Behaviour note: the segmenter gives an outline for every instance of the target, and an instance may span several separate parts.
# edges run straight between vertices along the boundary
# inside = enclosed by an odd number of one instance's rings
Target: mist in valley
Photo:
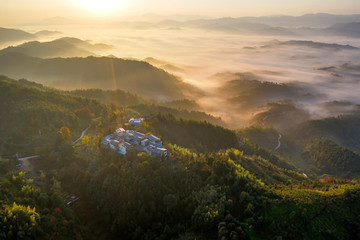
[[[251,31],[249,29],[255,24],[265,23],[238,24],[235,20],[221,19],[207,20],[143,22],[116,22],[105,25],[26,25],[17,27],[32,34],[45,30],[51,30],[53,34],[37,35],[34,39],[50,48],[63,37],[79,38],[85,42],[69,49],[36,56],[29,50],[24,53],[36,57],[65,57],[107,56],[125,59],[145,61],[168,72],[179,80],[185,82],[187,90],[182,89],[180,85],[172,85],[168,94],[158,98],[153,94],[146,95],[162,103],[183,98],[196,101],[203,111],[222,118],[228,127],[237,128],[248,126],[261,116],[266,119],[272,115],[270,104],[277,103],[284,107],[284,100],[300,113],[301,118],[284,119],[288,126],[307,119],[314,119],[351,113],[360,102],[360,97],[358,93],[360,76],[360,59],[359,55],[360,39],[353,36],[341,37],[336,34],[319,34],[319,31],[301,31],[301,22],[297,21],[291,26],[279,26],[273,21],[273,26],[261,25]],[[84,88],[96,88],[97,84],[89,85],[84,82],[75,85],[70,81],[63,81],[64,76],[50,76],[53,82],[49,85],[65,89]],[[41,80],[41,75],[23,76],[17,72],[14,77],[37,81]],[[117,88],[136,92],[136,88],[125,88],[118,84],[105,87],[106,89]],[[20,45],[19,51],[25,51],[21,44],[29,41],[25,40],[4,44],[16,46]],[[331,111],[325,107],[334,102],[339,104]],[[321,32],[332,27],[321,22]],[[259,123],[265,126],[272,126],[271,122],[264,120]],[[287,116],[285,108],[276,112]],[[10,49],[0,51],[0,56],[6,54]],[[208,28],[210,23],[218,28]],[[272,29],[272,31],[262,31],[265,29]],[[231,31],[224,26],[232,27]],[[176,90],[182,94],[175,94]],[[11,72],[6,73],[11,77]]]
[[[215,239],[360,239],[360,17],[358,0],[331,1],[319,0],[190,1],[102,0],[26,1],[0,1],[0,205],[0,239]]]

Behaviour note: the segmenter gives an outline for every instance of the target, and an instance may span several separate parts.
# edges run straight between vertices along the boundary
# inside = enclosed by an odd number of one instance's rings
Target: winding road
[[[17,156],[18,161],[20,161],[23,163],[16,165],[18,166],[23,170],[28,172],[32,172],[33,168],[33,167],[29,160],[31,159],[38,158],[41,156],[39,155],[30,156],[28,157],[18,158],[18,153]]]
[[[278,144],[275,149],[275,151],[279,149],[281,146],[281,141],[280,141],[282,137],[282,136],[280,133],[278,139]]]
[[[25,161],[31,159],[40,157],[40,155],[33,155],[35,156],[31,156],[22,158],[18,158],[19,161]]]
[[[73,142],[73,144],[75,144],[81,140],[84,136],[85,134],[91,126],[88,127],[84,130],[82,131],[81,135],[78,139]]]

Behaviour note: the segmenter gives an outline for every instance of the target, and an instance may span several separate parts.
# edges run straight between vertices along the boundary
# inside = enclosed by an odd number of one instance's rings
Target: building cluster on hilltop
[[[138,152],[145,152],[152,156],[167,156],[167,149],[163,148],[161,139],[153,135],[146,135],[142,133],[132,130],[126,130],[122,128],[117,128],[114,133],[107,136],[103,138],[102,145],[103,147],[112,149],[120,154],[124,155],[128,152],[133,148]]]

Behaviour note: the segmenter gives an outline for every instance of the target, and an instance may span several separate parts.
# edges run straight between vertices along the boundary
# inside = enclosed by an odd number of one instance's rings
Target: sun
[[[122,1],[120,0],[79,0],[80,2],[81,7],[85,9],[94,13],[103,14],[109,13],[116,10],[120,8],[122,4]]]

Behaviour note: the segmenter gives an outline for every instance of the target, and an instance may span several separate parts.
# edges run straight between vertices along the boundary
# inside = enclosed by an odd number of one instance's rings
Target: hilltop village
[[[108,135],[103,138],[102,145],[105,148],[109,148],[119,153],[120,154],[124,155],[128,152],[133,148],[138,152],[145,152],[152,156],[157,156],[159,157],[163,156],[167,157],[167,149],[163,148],[161,139],[151,134],[147,135],[133,130],[126,130],[123,128],[117,128],[113,134]],[[129,119],[129,124],[138,127],[140,123],[145,120],[142,118],[136,119]]]

